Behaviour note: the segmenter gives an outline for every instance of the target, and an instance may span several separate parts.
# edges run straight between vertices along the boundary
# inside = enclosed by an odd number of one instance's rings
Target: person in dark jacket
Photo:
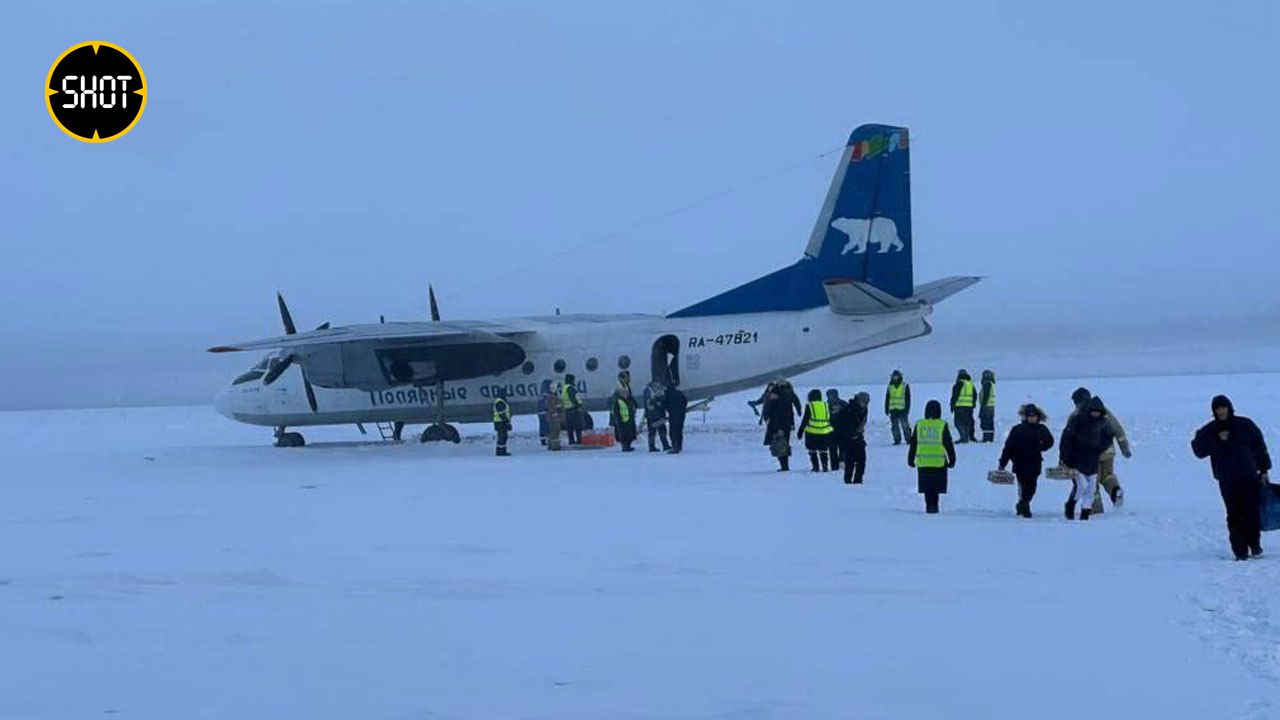
[[[797,433],[798,439],[803,438],[810,459],[812,472],[826,472],[830,470],[830,458],[829,454],[830,436],[832,432],[830,412],[820,390],[812,389],[808,394],[808,398]]]
[[[647,430],[648,446],[649,452],[659,452],[654,439],[660,438],[663,452],[670,450],[667,429],[667,411],[665,401],[665,385],[655,380],[645,388],[643,395],[645,412],[644,419]]]
[[[982,432],[982,443],[992,443],[995,439],[995,426],[996,382],[994,372],[990,370],[984,370],[982,374],[981,387],[979,395],[979,419]]]
[[[939,495],[947,493],[948,469],[955,466],[956,458],[955,449],[949,427],[942,418],[942,405],[936,400],[931,400],[926,404],[924,418],[917,422],[910,439],[907,460],[909,467],[917,468],[918,492],[925,496],[926,513],[935,514],[939,512]]]
[[[1030,504],[1036,492],[1038,479],[1043,469],[1043,453],[1054,446],[1053,435],[1043,423],[1047,419],[1043,411],[1033,404],[1029,403],[1021,407],[1019,414],[1022,422],[1011,429],[1005,443],[999,462],[999,469],[1003,471],[1011,461],[1018,486],[1018,501],[1015,509],[1018,517],[1031,518]]]
[[[688,400],[686,395],[679,389],[674,382],[666,388],[665,400],[668,417],[671,445],[670,453],[679,454],[683,448],[684,427],[688,405]]]
[[[762,404],[762,420],[766,426],[765,445],[771,445],[774,437],[779,430],[785,430],[789,435],[794,429],[797,416],[801,414],[801,409],[799,401],[789,381],[780,378],[771,384]]]
[[[1271,461],[1262,432],[1252,420],[1235,414],[1231,400],[1220,394],[1210,402],[1214,419],[1197,431],[1192,442],[1192,449],[1196,458],[1210,458],[1213,476],[1217,480],[1225,508],[1230,544],[1236,560],[1247,560],[1251,554],[1256,557],[1262,554],[1260,539],[1261,493],[1268,490]]]
[[[839,409],[832,416],[832,444],[839,447],[839,452],[844,461],[844,483],[849,484],[862,484],[865,472],[866,458],[865,428],[867,417],[867,404],[860,400],[865,396],[869,401],[869,395],[858,393],[851,402],[842,403]]]
[[[889,419],[894,445],[899,445],[905,436],[908,440],[912,431],[909,417],[911,405],[911,393],[909,384],[905,383],[902,373],[896,369],[891,372],[890,381],[885,394],[884,413]]]
[[[826,400],[829,413],[833,421],[842,408],[847,405],[846,401],[840,398],[838,389],[831,388],[826,391]],[[838,471],[842,460],[841,449],[838,442],[834,441],[834,435],[830,440],[828,449],[830,456],[830,466],[832,471]]]
[[[962,444],[975,440],[974,411],[978,401],[978,393],[967,370],[962,369],[957,372],[957,378],[952,388],[950,406],[959,437],[958,442]]]
[[[615,438],[620,442],[622,452],[631,452],[635,449],[631,446],[637,437],[636,414],[638,404],[633,394],[630,384],[630,373],[624,370],[618,373],[618,385],[611,397],[609,423],[614,429]]]
[[[791,405],[784,396],[781,386],[777,383],[771,383],[767,391],[763,404],[762,420],[766,426],[766,443],[769,447],[771,455],[776,458],[779,464],[778,472],[789,472],[789,458],[791,453],[790,438],[794,426],[795,418]]]
[[[1086,402],[1084,409],[1068,422],[1064,430],[1059,444],[1060,464],[1076,472],[1072,493],[1064,506],[1066,519],[1074,519],[1077,498],[1081,498],[1079,520],[1087,520],[1091,513],[1091,500],[1094,494],[1102,454],[1111,447],[1115,437],[1105,406],[1100,397],[1095,396]]]

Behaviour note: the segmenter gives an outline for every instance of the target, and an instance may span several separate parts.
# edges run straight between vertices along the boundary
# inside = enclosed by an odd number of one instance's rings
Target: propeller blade
[[[277,292],[277,297],[278,305],[286,335],[296,334],[297,330],[293,320],[281,293]]]
[[[269,385],[273,383],[291,366],[294,361],[294,356],[291,354],[281,359],[271,362],[267,371],[263,376],[262,381],[264,385]]]
[[[318,411],[318,407],[314,390],[309,380],[307,380],[304,372],[303,378],[306,395],[310,407],[313,413]]]
[[[429,283],[429,299],[431,316],[432,322],[440,322],[440,315],[435,294],[432,286]]]
[[[331,322],[326,322],[318,326],[315,330],[317,331],[326,330],[331,327]]]

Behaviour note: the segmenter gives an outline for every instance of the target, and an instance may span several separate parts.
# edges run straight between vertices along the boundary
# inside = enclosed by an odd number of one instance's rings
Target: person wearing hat
[[[1115,436],[1107,417],[1107,410],[1100,397],[1094,396],[1085,403],[1083,410],[1067,423],[1059,443],[1060,463],[1063,467],[1076,471],[1072,493],[1064,506],[1066,519],[1074,519],[1078,499],[1080,504],[1079,520],[1087,520],[1092,513],[1091,501],[1096,489],[1096,482],[1102,455],[1114,442]]]
[[[631,452],[635,449],[631,446],[637,437],[637,430],[635,413],[638,405],[631,388],[630,383],[631,377],[629,371],[623,370],[618,373],[618,385],[611,397],[610,412],[610,424],[614,429],[615,437],[621,446],[621,452]]]
[[[993,371],[988,369],[982,372],[979,399],[979,419],[983,443],[993,443],[995,438],[996,379]]]
[[[839,447],[839,453],[844,465],[843,479],[846,484],[862,484],[867,460],[865,434],[870,394],[860,391],[848,403],[842,403],[839,409],[832,414],[832,447]]]
[[[975,431],[974,410],[978,401],[978,392],[967,370],[959,369],[951,394],[950,407],[959,437],[957,442],[961,444],[967,443],[975,439]]]
[[[840,398],[838,389],[832,388],[826,391],[826,401],[829,414],[833,420],[848,403],[844,399]],[[829,443],[828,451],[830,458],[830,471],[839,471],[842,460],[842,447],[833,437]]]
[[[884,408],[885,414],[889,419],[894,445],[899,445],[905,436],[908,440],[912,431],[909,417],[911,405],[911,394],[910,385],[906,383],[900,370],[894,369],[891,374],[890,380],[886,390]]]
[[[1197,431],[1191,444],[1195,457],[1210,459],[1213,476],[1217,480],[1225,508],[1230,545],[1236,560],[1241,561],[1261,555],[1261,493],[1267,489],[1271,460],[1262,432],[1251,419],[1235,414],[1232,402],[1225,395],[1217,395],[1211,402],[1213,419]]]
[[[1116,441],[1103,452],[1099,460],[1098,480],[1091,506],[1091,515],[1103,514],[1104,508],[1101,492],[1105,490],[1114,507],[1122,506],[1124,499],[1124,493],[1115,470],[1115,460],[1117,445],[1122,456],[1127,459],[1133,455],[1124,427],[1110,407],[1105,415]],[[1086,388],[1080,386],[1071,395],[1074,407],[1068,418],[1068,422],[1078,415],[1093,394]]]
[[[668,419],[666,405],[666,388],[659,380],[654,380],[643,390],[644,420],[647,431],[648,447],[649,452],[659,452],[656,442],[660,438],[662,451],[669,451],[671,447],[668,437]]]
[[[688,398],[678,387],[677,381],[673,379],[672,383],[667,386],[664,399],[667,411],[671,446],[669,453],[678,454],[683,451],[684,428],[688,407]]]
[[[1043,423],[1047,419],[1043,411],[1031,402],[1020,408],[1019,415],[1022,421],[1009,431],[999,462],[999,469],[1004,471],[1011,462],[1018,487],[1018,500],[1014,510],[1019,517],[1032,518],[1030,504],[1036,492],[1038,479],[1043,469],[1043,453],[1054,446],[1053,435]]]
[[[812,472],[828,472],[830,468],[829,447],[831,443],[830,437],[833,431],[829,409],[821,391],[817,389],[811,389],[808,394],[808,398],[797,433],[797,439],[803,439],[810,459]]]
[[[507,443],[512,426],[511,417],[511,410],[506,398],[507,394],[505,388],[496,388],[495,397],[492,407],[492,419],[496,434],[496,456],[508,456]]]
[[[569,373],[564,375],[564,380],[560,387],[559,397],[564,418],[564,423],[569,445],[576,445],[581,443],[581,432],[583,428],[582,419],[582,405],[578,392],[576,378],[573,374]]]

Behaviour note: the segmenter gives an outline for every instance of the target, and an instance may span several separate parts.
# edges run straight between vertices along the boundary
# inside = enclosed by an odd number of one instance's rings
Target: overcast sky
[[[1029,3],[677,2],[431,2],[39,3],[28,0],[7,9],[0,30],[0,244],[1,407],[170,401],[176,392],[203,399],[246,359],[208,356],[207,345],[278,333],[273,293],[283,289],[301,326],[426,316],[426,283],[435,282],[446,318],[478,318],[563,311],[671,311],[791,262],[801,253],[837,161],[816,156],[843,143],[853,126],[876,121],[911,127],[916,282],[954,273],[991,276],[938,311],[938,323],[1076,328],[1158,323],[1176,329],[1187,316],[1275,316],[1280,158],[1275,80],[1280,13],[1275,3]],[[147,109],[130,136],[101,146],[76,142],[54,127],[39,93],[49,66],[69,45],[92,38],[118,42],[137,57],[151,85]],[[713,198],[671,218],[667,212]]]

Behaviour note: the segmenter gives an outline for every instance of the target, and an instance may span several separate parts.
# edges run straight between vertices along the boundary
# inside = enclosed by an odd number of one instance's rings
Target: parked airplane
[[[458,440],[458,432],[448,422],[489,422],[495,392],[505,390],[514,414],[535,414],[539,396],[572,373],[588,411],[606,410],[618,370],[647,365],[648,379],[633,369],[638,381],[677,383],[692,402],[762,385],[774,378],[804,372],[847,356],[929,334],[931,306],[979,281],[977,277],[951,277],[917,286],[913,284],[908,130],[901,127],[865,124],[852,132],[802,257],[793,264],[668,315],[556,315],[484,321],[442,321],[431,292],[432,322],[393,322],[320,328],[298,333],[282,297],[277,299],[286,335],[210,348],[211,353],[267,349],[276,351],[233,380],[214,400],[217,411],[237,421],[276,428],[277,446],[303,445],[302,435],[287,428],[331,424],[429,423],[421,441]]]

